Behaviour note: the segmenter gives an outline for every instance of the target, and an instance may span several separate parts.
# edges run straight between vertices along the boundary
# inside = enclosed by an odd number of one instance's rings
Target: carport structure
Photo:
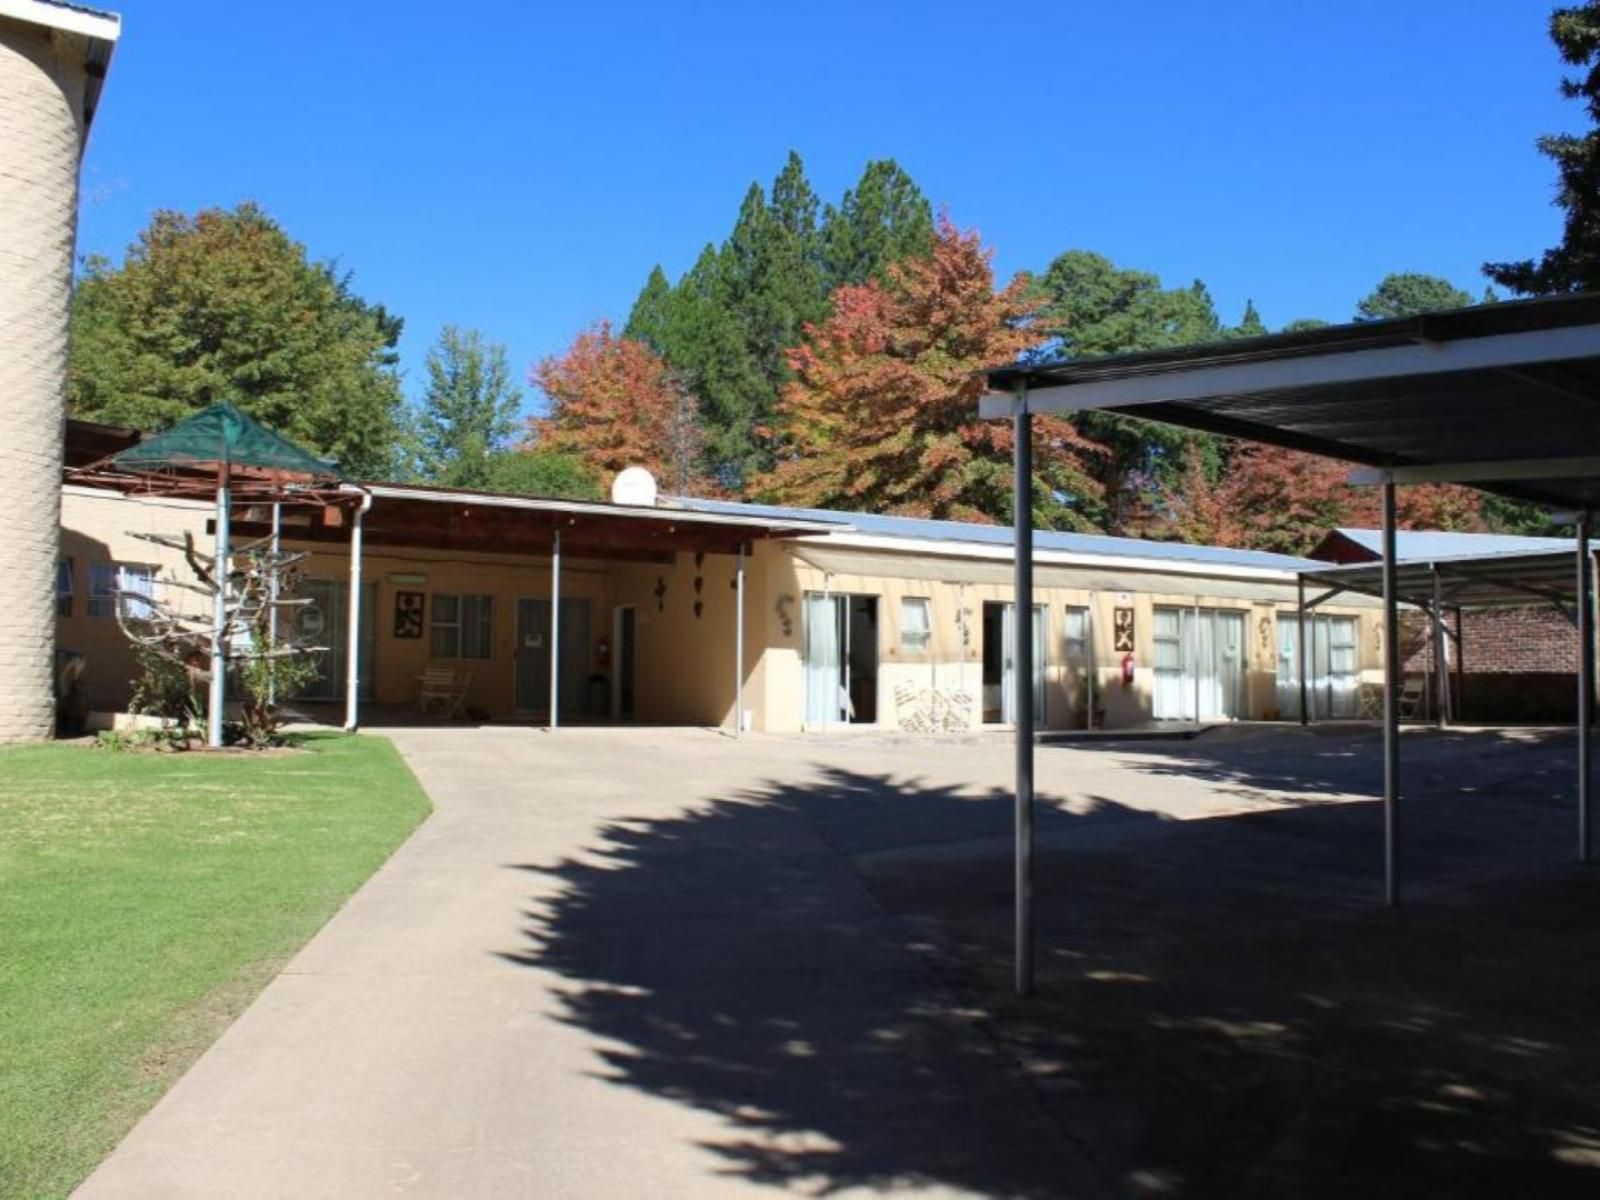
[[[1317,454],[1361,465],[1351,480],[1382,488],[1383,552],[1379,573],[1384,609],[1384,896],[1390,906],[1400,902],[1400,759],[1396,684],[1400,676],[1398,607],[1403,598],[1395,541],[1395,487],[1407,483],[1456,482],[1575,515],[1575,554],[1568,562],[1579,630],[1578,771],[1580,858],[1592,859],[1590,728],[1593,714],[1594,648],[1589,540],[1592,510],[1600,506],[1600,294],[1579,294],[1054,365],[1021,364],[990,373],[981,414],[1014,421],[1016,588],[1019,597],[1032,591],[1032,415],[1110,410],[1163,423]],[[1016,988],[1023,994],[1032,988],[1031,907],[1032,712],[1023,688],[1017,702],[1017,775]],[[1020,679],[1029,677],[1031,646],[1020,636],[1014,651]]]
[[[1436,721],[1442,726],[1453,717],[1449,675],[1452,657],[1459,680],[1466,656],[1462,617],[1464,611],[1550,604],[1576,626],[1580,619],[1581,566],[1574,571],[1574,554],[1564,551],[1516,551],[1510,552],[1403,559],[1396,566],[1396,586],[1399,602],[1420,609],[1429,619]],[[1300,722],[1307,725],[1316,708],[1306,693],[1315,668],[1307,662],[1307,619],[1319,607],[1349,592],[1382,599],[1384,571],[1382,563],[1359,563],[1301,571],[1299,575],[1298,626],[1296,648]],[[1454,614],[1454,630],[1447,618]]]

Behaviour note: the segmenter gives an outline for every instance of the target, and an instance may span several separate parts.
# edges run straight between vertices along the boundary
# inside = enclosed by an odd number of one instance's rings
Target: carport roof
[[[1440,600],[1449,607],[1476,608],[1520,606],[1543,602],[1562,606],[1575,604],[1578,584],[1575,550],[1516,552],[1403,559],[1396,566],[1397,600],[1424,608],[1433,604],[1437,574]],[[1383,595],[1382,562],[1323,567],[1300,573],[1305,584],[1378,597]]]
[[[991,372],[982,410],[987,417],[1012,415],[1024,390],[1029,411],[1037,413],[1109,409],[1174,425],[1292,448],[1382,469],[1399,482],[1455,481],[1562,509],[1600,508],[1600,426],[1600,293],[1481,305],[1418,316],[1051,365],[1019,365]]]

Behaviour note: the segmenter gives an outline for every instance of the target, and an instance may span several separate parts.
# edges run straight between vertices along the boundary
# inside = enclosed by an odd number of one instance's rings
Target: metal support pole
[[[1578,748],[1578,839],[1579,862],[1589,862],[1592,856],[1592,734],[1595,679],[1593,592],[1593,573],[1590,544],[1592,514],[1581,513],[1577,526],[1577,599],[1579,664],[1577,728]]]
[[[1296,648],[1300,720],[1301,726],[1308,726],[1310,722],[1307,664],[1305,588],[1304,577],[1297,577],[1298,587],[1297,620],[1297,643]]]
[[[1437,728],[1444,729],[1449,722],[1450,693],[1440,577],[1436,566],[1433,570],[1432,632],[1434,647],[1434,677],[1436,685],[1435,708],[1435,720]]]
[[[559,644],[560,612],[561,531],[557,527],[553,532],[551,575],[549,713],[548,729],[553,732],[559,728],[559,686],[560,648]]]
[[[277,643],[278,603],[280,597],[278,557],[281,551],[281,505],[275,502],[271,507],[270,559],[272,564],[269,580],[268,651],[275,651]],[[269,657],[268,661],[271,666],[268,678],[268,705],[276,705],[276,657]]]
[[[736,599],[735,638],[735,694],[733,734],[735,738],[740,737],[743,729],[744,644],[745,624],[744,608],[745,592],[745,546],[741,543],[737,552],[735,584]]]
[[[223,744],[223,717],[226,683],[227,598],[230,549],[230,496],[227,466],[219,467],[216,500],[214,555],[213,571],[214,593],[208,700],[207,742],[210,748],[220,748]]]
[[[1383,755],[1384,761],[1384,902],[1392,907],[1400,903],[1399,846],[1399,719],[1397,691],[1400,671],[1396,546],[1396,497],[1393,479],[1386,479],[1382,486],[1384,705]]]
[[[359,728],[359,691],[360,669],[362,562],[363,544],[363,518],[371,505],[371,493],[363,493],[362,500],[354,515],[352,530],[348,610],[346,704],[345,731],[354,732]]]
[[[1014,581],[1016,618],[1013,622],[1014,706],[1016,719],[1015,802],[1015,991],[1020,997],[1031,994],[1034,986],[1032,900],[1033,878],[1034,697],[1033,678],[1033,633],[1032,426],[1025,390],[1019,394],[1014,424]]]
[[[1197,598],[1192,606],[1192,651],[1191,660],[1193,672],[1193,682],[1194,722],[1197,733],[1201,728],[1201,706],[1200,702],[1201,690],[1200,661],[1200,607]]]
[[[1464,625],[1462,608],[1458,605],[1455,609],[1456,634],[1455,639],[1455,670],[1456,678],[1455,705],[1458,716],[1466,710],[1465,684]]]
[[[1085,614],[1086,678],[1086,690],[1088,706],[1086,717],[1086,729],[1092,731],[1094,727],[1094,716],[1097,693],[1097,652],[1095,640],[1095,627],[1094,614],[1097,597],[1092,591],[1089,595]]]

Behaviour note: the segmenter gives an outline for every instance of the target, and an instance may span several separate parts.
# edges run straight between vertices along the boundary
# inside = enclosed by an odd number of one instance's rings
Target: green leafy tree
[[[72,415],[145,429],[160,428],[224,398],[285,435],[340,463],[345,472],[360,477],[389,477],[395,470],[403,408],[395,355],[402,322],[352,291],[348,274],[315,260],[258,206],[246,203],[233,210],[207,209],[193,216],[158,211],[117,267],[101,258],[88,260],[76,293],[68,391]]]
[[[1371,321],[1403,317],[1469,306],[1474,302],[1471,295],[1439,277],[1420,273],[1390,273],[1357,305],[1356,316],[1357,321]]]
[[[552,450],[524,449],[497,452],[488,456],[485,465],[484,487],[492,491],[523,495],[582,500],[599,500],[603,498],[603,489],[597,475],[586,466],[579,454]]]
[[[413,424],[418,474],[426,481],[454,487],[481,487],[487,484],[489,461],[516,429],[521,400],[520,390],[513,383],[504,345],[485,341],[479,332],[446,325],[425,359],[427,385]]]
[[[1072,249],[1058,256],[1034,282],[1045,304],[1039,325],[1054,340],[1056,356],[1076,359],[1213,341],[1223,337],[1223,328],[1206,287],[1198,281],[1186,288],[1164,288],[1155,273],[1118,268],[1102,254]],[[1192,447],[1213,470],[1220,464],[1220,442],[1208,436],[1136,421],[1111,412],[1087,412],[1075,418],[1076,427],[1090,441],[1105,448],[1105,454],[1091,461],[1103,500],[1102,526],[1111,532],[1128,532],[1144,521],[1163,484],[1180,473]]]
[[[1484,272],[1491,280],[1519,294],[1535,295],[1600,289],[1600,128],[1600,30],[1600,0],[1588,0],[1584,3],[1556,8],[1549,19],[1549,33],[1565,64],[1581,69],[1577,75],[1564,77],[1559,85],[1562,97],[1581,101],[1590,127],[1581,133],[1543,135],[1537,142],[1538,150],[1555,163],[1558,179],[1554,203],[1566,212],[1561,244],[1546,250],[1538,259],[1485,263]]]
[[[873,278],[882,278],[887,267],[909,257],[924,257],[931,251],[934,234],[934,218],[931,205],[911,177],[892,159],[869,161],[855,188],[846,191],[839,205],[825,207],[820,233],[823,270],[829,293],[842,286],[862,284]]]
[[[1283,326],[1280,332],[1289,333],[1304,332],[1327,327],[1331,324],[1328,321],[1320,318],[1300,318],[1291,321]]]

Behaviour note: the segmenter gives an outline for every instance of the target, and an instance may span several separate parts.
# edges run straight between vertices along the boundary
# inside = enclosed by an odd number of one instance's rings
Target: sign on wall
[[[1113,647],[1115,653],[1133,653],[1135,649],[1135,625],[1134,608],[1118,606],[1113,611]]]
[[[424,593],[412,591],[398,591],[395,597],[394,628],[394,637],[400,639],[418,639],[422,637],[424,612]]]

